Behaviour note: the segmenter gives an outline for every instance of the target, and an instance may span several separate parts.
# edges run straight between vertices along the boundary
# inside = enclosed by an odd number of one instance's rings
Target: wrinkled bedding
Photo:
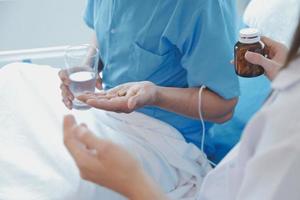
[[[74,114],[78,121],[86,123],[99,137],[110,139],[126,148],[140,161],[147,172],[172,199],[194,199],[204,176],[211,169],[205,157],[194,145],[186,143],[178,131],[164,123],[139,113],[125,114],[118,114],[92,109],[85,111],[69,111],[62,105],[59,87],[58,70],[50,67],[27,64],[14,63],[6,66],[0,70],[0,200],[68,200],[125,199],[119,195],[109,190],[82,180],[74,163],[63,144],[62,137],[62,119],[65,114],[70,113]]]

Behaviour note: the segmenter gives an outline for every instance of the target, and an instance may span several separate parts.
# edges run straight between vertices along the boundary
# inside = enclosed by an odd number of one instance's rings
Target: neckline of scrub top
[[[272,83],[272,88],[276,90],[284,90],[300,81],[300,58],[299,58],[290,63],[288,67],[282,70],[277,76]]]

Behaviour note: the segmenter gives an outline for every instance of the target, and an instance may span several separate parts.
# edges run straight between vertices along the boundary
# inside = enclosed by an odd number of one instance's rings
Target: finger
[[[97,99],[101,99],[101,98],[105,99],[109,99],[108,100],[112,98],[119,97],[118,94],[113,94],[105,93],[101,92],[103,93],[96,93],[96,94]]]
[[[135,96],[130,98],[129,97],[128,104],[128,108],[131,110],[135,110],[137,106],[138,98],[139,97]]]
[[[263,36],[261,37],[261,41],[271,49],[277,48],[285,45],[283,45],[283,44],[276,41],[270,38]]]
[[[128,108],[127,104],[128,98],[126,97],[115,97],[117,98],[107,99],[90,99],[86,101],[86,105],[87,104],[95,108],[101,109],[109,111],[120,112],[128,112]]]
[[[99,90],[103,89],[102,88],[102,83],[97,81],[96,82],[96,88]]]
[[[245,56],[246,60],[251,63],[254,64],[262,66],[266,71],[267,71],[275,67],[277,64],[273,61],[269,59],[264,57],[263,55],[256,53],[255,53],[248,51]]]
[[[125,90],[121,90],[117,92],[117,96],[122,97],[123,96],[127,96],[127,91]]]
[[[139,101],[139,98],[141,98],[137,90],[131,89],[133,90],[129,90],[126,96],[129,98],[128,101],[128,109],[131,110],[135,110]]]
[[[146,99],[144,99],[142,94],[137,93],[137,94],[133,96],[128,99],[128,109],[133,111],[134,110],[135,110],[143,106],[144,106]]]
[[[69,152],[73,158],[80,171],[80,172],[85,174],[89,172],[89,170],[94,168],[95,166],[97,167],[99,163],[97,161],[97,157],[96,159],[95,155],[91,154],[89,150],[87,150],[84,146],[78,139],[73,137],[74,138],[70,138],[65,144],[66,147]]]
[[[126,92],[126,96],[129,97],[135,96],[139,90],[139,88],[132,88],[126,91],[124,92]]]
[[[96,88],[100,90],[102,90],[102,80],[99,74],[97,75],[96,84]]]
[[[81,101],[86,103],[88,99],[89,100],[97,100],[104,99],[109,100],[114,97],[115,97],[115,95],[111,95],[107,94],[104,92],[100,92],[98,93],[86,93],[77,97],[77,99]]]
[[[285,45],[270,38],[263,36],[262,35],[261,39],[263,43],[267,46],[268,50],[272,52],[273,53],[282,49],[286,49],[284,50],[288,51],[288,49]]]
[[[89,152],[85,144],[81,143],[79,139],[78,138],[79,136],[87,134],[89,131],[85,125],[81,125],[77,126],[77,124],[73,116],[69,115],[71,116],[66,116],[64,119],[64,143],[66,147],[72,156],[79,167],[86,163],[86,164],[90,164],[92,162],[96,162],[92,160],[94,159]]]
[[[68,74],[66,70],[60,70],[58,74],[60,78],[63,83],[64,84],[68,86],[70,85],[70,80]]]
[[[81,133],[77,135],[79,141],[83,144],[89,149],[97,149],[100,144],[101,146],[101,140],[93,134],[91,132],[87,127],[82,127],[82,131]]]
[[[271,47],[272,46],[276,43],[277,43],[277,42],[268,37],[264,36],[262,36],[261,39],[262,42],[267,45]]]
[[[72,101],[68,100],[70,99],[64,98],[62,99],[64,100],[62,100],[65,106],[70,110],[71,110],[73,106]]]
[[[68,137],[71,133],[71,131],[77,124],[77,123],[73,115],[67,115],[65,116],[64,117],[63,122],[63,126],[64,136]]]
[[[97,99],[96,95],[93,93],[89,93],[81,95],[80,95],[76,97],[77,99],[83,102],[85,102],[90,99]]]
[[[108,90],[107,93],[108,94],[112,95],[116,94],[125,87],[123,86],[125,85],[122,85],[118,86]]]
[[[70,101],[73,101],[74,100],[74,96],[68,87],[62,84],[61,83],[60,89],[61,87],[62,95],[63,97],[67,97]]]
[[[86,91],[86,93],[85,91],[83,95],[94,95],[95,93],[94,92]]]
[[[89,131],[90,132],[86,132],[86,134],[82,135],[78,138],[79,141],[87,147],[89,151],[88,151],[90,155],[95,156],[99,159],[102,155],[106,155],[107,154],[107,150],[111,150],[113,147],[114,146],[113,143],[108,140],[104,140],[99,138],[93,134]],[[99,167],[102,165],[98,165]]]
[[[113,106],[111,105],[109,101],[111,100],[108,99],[87,99],[85,103],[92,107],[99,109],[101,109],[109,111],[113,111],[115,110]]]
[[[62,95],[67,96],[71,99],[69,100],[73,100],[74,98],[74,96],[68,86],[63,84],[63,82],[60,86],[61,92],[62,90]]]
[[[84,125],[77,126],[77,124],[75,118],[71,115],[69,115],[64,117],[63,127],[64,133],[64,143],[67,149],[68,150],[75,161],[80,170],[80,172],[85,174],[93,167],[97,166],[98,162],[97,163],[97,158],[88,151],[85,147],[85,145],[80,142],[75,135],[79,135],[88,130]]]

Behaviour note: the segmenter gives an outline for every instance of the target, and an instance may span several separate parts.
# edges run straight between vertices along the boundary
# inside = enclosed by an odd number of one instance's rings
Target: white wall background
[[[85,7],[85,0],[0,0],[0,51],[43,47],[64,45],[85,43],[89,42],[91,32],[88,27],[84,23],[82,18]]]
[[[91,31],[84,23],[82,18],[85,7],[86,0],[0,0],[0,53],[5,51],[36,48],[80,44],[89,42],[91,35]],[[251,1],[252,5],[251,13],[246,19],[247,24],[262,29],[265,27],[278,35],[268,35],[288,44],[291,37],[281,37],[284,29],[285,35],[291,35],[291,31],[285,31],[289,28],[292,30],[297,22],[293,16],[300,0],[241,0],[237,0],[240,15],[243,15],[243,10],[247,5]],[[58,58],[39,60],[30,60],[36,63],[43,64],[49,64],[55,66],[63,66],[63,57]],[[271,7],[277,5],[281,10],[279,13],[277,9]],[[1,62],[0,67],[7,63]],[[280,20],[281,25],[277,24]],[[269,14],[265,14],[267,10]],[[263,17],[267,19],[262,20]],[[278,16],[281,20],[277,19]]]
[[[84,43],[88,42],[91,32],[83,22],[82,18],[85,7],[86,0],[0,0],[0,51],[34,48],[63,45]],[[239,7],[244,8],[246,4],[250,0],[237,0]]]

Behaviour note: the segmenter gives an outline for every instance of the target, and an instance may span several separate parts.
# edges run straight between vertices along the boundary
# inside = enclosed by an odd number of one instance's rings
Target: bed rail
[[[64,55],[65,49],[69,46],[58,46],[54,47],[39,48],[31,49],[18,50],[10,51],[0,51],[0,62],[6,63],[10,62],[23,61],[29,61],[35,59],[43,59],[50,58],[63,57]]]

